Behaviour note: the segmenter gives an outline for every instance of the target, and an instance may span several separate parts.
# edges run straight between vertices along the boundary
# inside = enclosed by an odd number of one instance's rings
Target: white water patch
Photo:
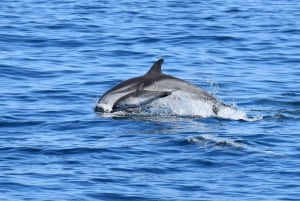
[[[236,107],[231,106],[221,106],[217,116],[220,118],[226,119],[237,120],[241,120],[250,121],[250,118],[248,118],[247,113],[245,111],[241,110]]]
[[[207,100],[201,100],[197,99],[190,94],[180,91],[175,91],[169,96],[164,98],[158,99],[150,104],[150,111],[153,112],[158,113],[159,110],[162,113],[170,113],[171,115],[184,116],[190,116],[206,118],[209,117],[213,117],[225,119],[238,120],[253,121],[254,119],[248,117],[246,112],[241,110],[236,107],[227,106],[219,105],[217,113],[214,110],[215,102]]]
[[[213,105],[208,102],[190,99],[174,96],[173,95],[166,98],[163,98],[156,101],[152,103],[152,107],[157,107],[161,109],[165,109],[170,112],[174,115],[183,116],[196,116],[205,117],[203,118],[209,117],[216,116],[212,109]]]

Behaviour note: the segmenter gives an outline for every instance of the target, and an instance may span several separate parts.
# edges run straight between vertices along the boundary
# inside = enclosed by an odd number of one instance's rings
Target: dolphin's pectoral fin
[[[173,92],[165,91],[160,92],[154,91],[150,91],[142,89],[143,86],[141,84],[138,89],[134,92],[128,94],[122,97],[114,103],[113,107],[113,111],[128,110],[128,109],[142,107],[154,101],[155,100],[169,96]]]
[[[172,94],[172,92],[168,91],[165,91],[161,92],[156,92],[159,93],[157,98],[163,98],[168,96]]]

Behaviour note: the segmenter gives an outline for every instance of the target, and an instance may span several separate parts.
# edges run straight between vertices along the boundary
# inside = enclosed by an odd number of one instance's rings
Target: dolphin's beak
[[[96,103],[96,105],[94,109],[96,112],[103,112],[101,113],[105,112],[106,113],[107,112],[108,113],[112,112],[112,109],[110,105],[108,105],[100,103]]]

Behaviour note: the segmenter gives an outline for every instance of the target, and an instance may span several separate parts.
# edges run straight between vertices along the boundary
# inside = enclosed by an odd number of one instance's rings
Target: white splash
[[[236,107],[226,106],[220,105],[216,114],[213,109],[214,103],[210,101],[201,100],[193,98],[189,93],[185,93],[181,91],[175,91],[170,96],[163,98],[157,100],[151,103],[150,107],[152,112],[155,110],[155,112],[160,111],[163,113],[169,112],[171,115],[184,116],[191,116],[207,118],[208,117],[215,117],[225,119],[238,120],[253,121],[254,119],[248,117],[246,112],[241,110]]]

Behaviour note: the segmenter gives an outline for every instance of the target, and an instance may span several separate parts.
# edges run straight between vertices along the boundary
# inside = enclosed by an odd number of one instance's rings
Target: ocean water
[[[133,1],[63,0],[59,1],[29,0],[1,0],[0,8],[0,201],[31,200],[144,200],[173,200],[300,200],[300,13],[300,2],[296,0],[237,1],[233,0],[190,1],[186,2],[173,0]],[[95,103],[104,92],[121,81],[144,74],[156,59],[164,58],[163,71],[192,83],[206,90],[227,104],[233,105],[257,121],[251,121],[174,115],[130,116],[111,116],[94,112]]]

